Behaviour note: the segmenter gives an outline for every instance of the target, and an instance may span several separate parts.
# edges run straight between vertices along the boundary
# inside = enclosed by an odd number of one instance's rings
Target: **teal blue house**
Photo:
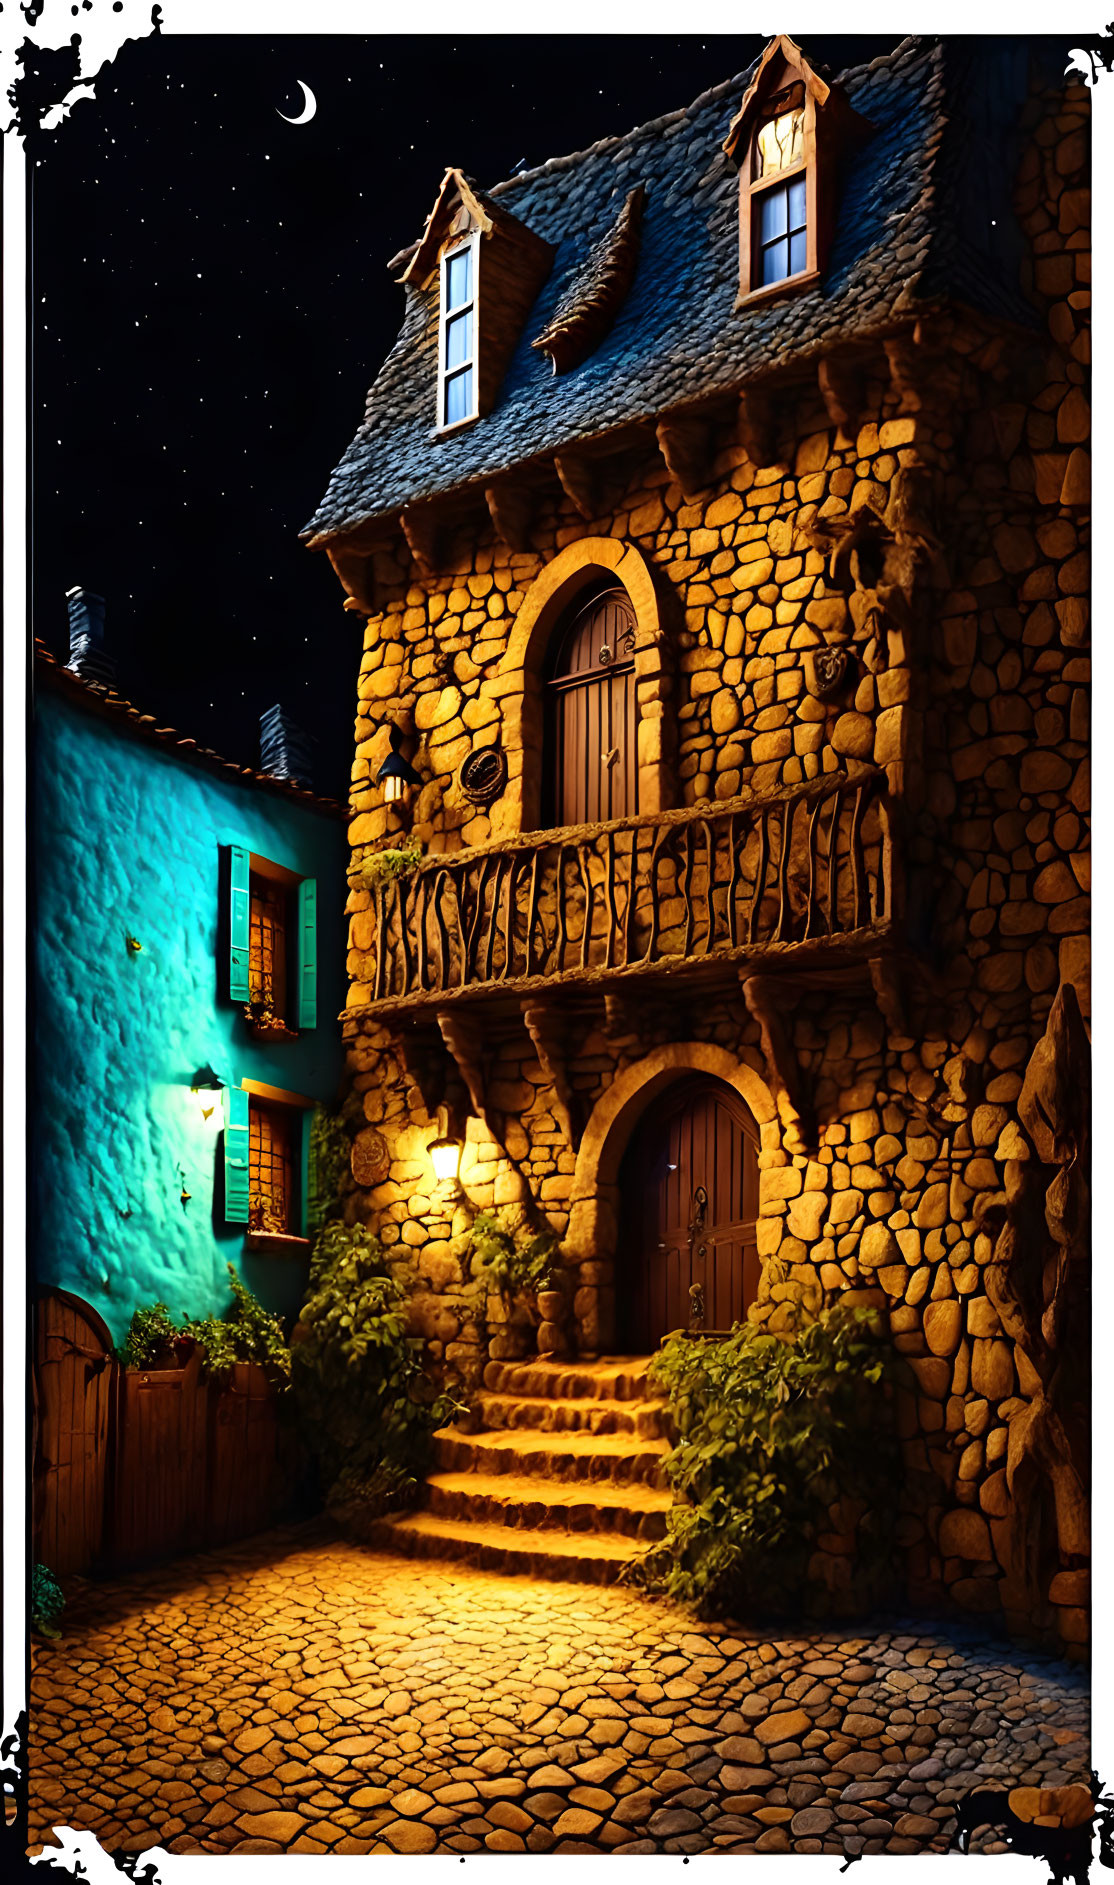
[[[343,1061],[337,1017],[344,1003],[346,810],[286,778],[230,764],[131,708],[92,659],[65,670],[41,647],[37,653],[34,723],[33,1234],[36,1282],[72,1292],[94,1306],[119,1341],[135,1308],[162,1299],[177,1317],[221,1311],[228,1303],[228,1261],[268,1307],[289,1316],[301,1304],[307,1272],[310,1124],[315,1106],[335,1107]]]

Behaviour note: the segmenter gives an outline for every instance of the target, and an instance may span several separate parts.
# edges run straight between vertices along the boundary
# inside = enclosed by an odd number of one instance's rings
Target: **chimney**
[[[69,627],[70,658],[66,669],[82,680],[113,687],[116,679],[115,663],[104,650],[104,629],[105,607],[104,599],[77,585],[66,592]]]
[[[260,716],[260,767],[263,772],[278,779],[291,781],[308,788],[312,780],[311,739],[281,705],[277,704]]]

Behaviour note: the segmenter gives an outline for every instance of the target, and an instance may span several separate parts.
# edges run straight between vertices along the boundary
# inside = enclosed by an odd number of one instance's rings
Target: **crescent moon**
[[[315,96],[308,86],[302,81],[297,81],[303,94],[303,109],[300,115],[293,117],[278,111],[278,115],[288,123],[294,125],[299,125],[307,123],[314,117],[317,107]]]

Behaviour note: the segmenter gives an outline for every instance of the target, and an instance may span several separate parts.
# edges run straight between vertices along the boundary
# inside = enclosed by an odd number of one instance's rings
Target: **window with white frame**
[[[474,234],[444,254],[441,261],[438,410],[438,429],[448,429],[477,416],[476,343],[478,236]]]

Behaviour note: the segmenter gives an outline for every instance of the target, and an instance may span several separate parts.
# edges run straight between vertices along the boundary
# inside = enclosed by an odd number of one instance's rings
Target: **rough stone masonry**
[[[1036,341],[942,308],[872,347],[841,379],[839,358],[713,434],[708,481],[693,494],[652,449],[601,462],[590,513],[558,486],[538,497],[526,547],[514,550],[494,528],[443,522],[433,560],[378,547],[361,667],[352,794],[348,1041],[350,1080],[390,1159],[378,1183],[353,1184],[346,1206],[390,1244],[411,1245],[422,1279],[412,1318],[438,1359],[467,1384],[478,1382],[489,1351],[466,1296],[457,1240],[477,1208],[512,1205],[561,1235],[565,1285],[541,1330],[543,1350],[598,1355],[615,1342],[613,1264],[619,1204],[611,1129],[666,1072],[687,1065],[720,1071],[745,1093],[761,1131],[760,1296],[750,1315],[778,1328],[795,1302],[814,1308],[847,1292],[883,1305],[907,1371],[898,1402],[907,1478],[899,1532],[910,1599],[953,1602],[1079,1651],[1088,1631],[1084,1450],[1049,1386],[1080,1332],[1086,1255],[1057,1201],[1066,1187],[1079,1207],[1085,1120],[1049,1120],[1043,1096],[1084,1089],[1088,974],[1088,92],[1078,84],[1030,95],[1014,202],[1029,245],[1024,280],[1045,321]],[[868,871],[900,882],[905,948],[811,982],[806,974],[702,991],[680,972],[659,983],[584,982],[558,1024],[449,1025],[450,1089],[467,1115],[463,1207],[439,1206],[425,1149],[438,1126],[428,1062],[445,1053],[434,1013],[382,998],[388,905],[361,870],[408,827],[430,856],[493,855],[539,825],[540,678],[553,611],[586,570],[612,575],[628,589],[639,622],[636,664],[641,808],[747,808],[825,777],[885,781],[861,825]],[[393,719],[408,729],[424,784],[410,815],[384,803],[375,783]],[[461,762],[489,746],[504,754],[508,777],[494,801],[477,807],[459,788]],[[699,865],[659,910],[663,949],[683,957],[686,917],[709,887]],[[807,898],[805,853],[795,850],[786,876],[789,901]],[[540,919],[555,921],[554,879],[541,885]],[[1045,1279],[1035,1297],[1016,1281],[1027,1264]],[[492,1354],[514,1355],[514,1335],[500,1331]]]

